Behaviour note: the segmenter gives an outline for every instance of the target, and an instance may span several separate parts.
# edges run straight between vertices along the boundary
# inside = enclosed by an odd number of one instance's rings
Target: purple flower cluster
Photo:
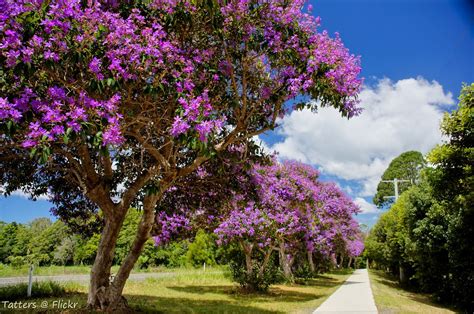
[[[164,212],[160,212],[156,217],[156,221],[159,231],[158,235],[153,237],[156,245],[162,245],[167,243],[178,235],[190,230],[190,222],[188,217],[181,213],[181,214],[176,213],[169,215]]]
[[[233,209],[223,220],[215,231],[221,243],[244,241],[259,247],[263,247],[284,245],[288,253],[294,253],[298,250],[318,251],[327,255],[335,251],[335,240],[341,237],[355,249],[359,243],[354,239],[359,232],[358,225],[352,217],[360,210],[335,184],[318,182],[319,173],[311,166],[292,161],[288,161],[281,164],[276,162],[268,166],[255,165],[251,171],[254,184],[257,189],[257,199],[249,200],[247,195],[236,195],[232,204]]]
[[[119,82],[128,86],[150,85],[164,99],[172,99],[178,108],[168,124],[158,124],[175,137],[183,134],[207,141],[229,123],[235,123],[234,111],[257,114],[259,118],[245,120],[271,124],[276,112],[283,115],[284,110],[276,106],[272,96],[284,92],[282,99],[286,100],[302,94],[309,94],[322,99],[339,99],[334,105],[351,116],[359,112],[356,98],[361,86],[359,58],[350,54],[337,35],[333,40],[326,32],[318,33],[319,19],[301,10],[305,2],[301,0],[271,0],[258,1],[244,0],[218,1],[222,23],[218,33],[200,34],[196,32],[195,37],[181,41],[181,36],[172,29],[166,29],[164,21],[186,15],[200,17],[207,8],[192,1],[160,0],[152,1],[149,5],[154,14],[134,8],[124,15],[116,13],[117,1],[96,2],[87,5],[78,0],[45,1],[3,0],[0,4],[0,54],[3,66],[14,73],[16,68],[31,67],[43,73],[41,84],[20,80],[11,84],[6,95],[1,95],[0,118],[2,122],[10,121],[27,125],[31,123],[31,134],[24,134],[26,148],[42,143],[43,134],[48,141],[62,140],[58,136],[64,133],[61,127],[79,132],[84,121],[97,124],[105,145],[122,143],[121,130],[123,122],[120,115],[107,110],[106,121],[98,121],[93,117],[101,117],[101,109],[79,104],[84,93],[104,105],[108,102],[101,97],[103,87]],[[101,89],[91,91],[73,75],[63,78],[53,74],[55,64],[68,65]],[[55,86],[67,90],[67,102],[60,100],[56,104],[45,91]],[[235,106],[243,106],[242,96],[251,101],[251,106],[240,111]],[[21,97],[29,97],[21,111],[16,104]],[[243,92],[242,73],[247,75],[245,95],[235,95]],[[231,55],[242,55],[246,65],[239,60],[232,60]],[[235,100],[221,104],[222,100],[229,98],[231,89]],[[195,47],[189,43],[208,38]],[[114,112],[130,112],[123,107]],[[322,94],[320,86],[329,86]],[[53,120],[43,121],[47,114]],[[45,105],[51,107],[48,114]],[[130,104],[121,102],[120,107]],[[24,96],[27,91],[33,96]],[[27,110],[33,115],[24,115]]]
[[[45,145],[52,141],[60,142],[64,141],[64,135],[73,132],[80,132],[85,122],[94,122],[98,124],[105,124],[106,128],[103,134],[103,145],[117,145],[121,144],[123,140],[120,131],[117,127],[121,115],[117,112],[120,101],[120,96],[116,95],[105,101],[99,101],[89,97],[83,92],[76,97],[68,96],[66,91],[62,88],[54,86],[49,88],[44,96],[40,97],[30,89],[26,88],[20,93],[18,97],[9,101],[5,98],[0,98],[0,122],[11,119],[15,121],[20,121],[24,115],[29,113],[34,115],[36,119],[29,123],[25,139],[22,144],[23,147],[33,147],[40,144]]]

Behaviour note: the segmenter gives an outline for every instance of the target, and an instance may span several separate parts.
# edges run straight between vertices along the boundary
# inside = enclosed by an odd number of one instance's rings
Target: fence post
[[[27,297],[31,297],[32,289],[32,283],[33,269],[33,265],[30,265],[29,269],[29,273],[27,293]]]

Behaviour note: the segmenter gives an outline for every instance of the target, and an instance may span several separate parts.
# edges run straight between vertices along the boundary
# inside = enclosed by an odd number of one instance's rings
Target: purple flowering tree
[[[215,231],[219,238],[219,243],[227,243],[238,242],[244,252],[247,275],[251,277],[254,271],[254,256],[257,250],[263,257],[258,266],[258,276],[262,277],[269,262],[273,251],[278,251],[279,255],[280,266],[288,280],[292,280],[292,267],[296,257],[301,255],[306,256],[312,271],[315,271],[313,256],[314,251],[327,256],[339,250],[339,243],[344,243],[343,249],[346,249],[345,241],[351,241],[358,232],[358,226],[353,217],[360,209],[338,188],[334,184],[318,182],[319,173],[313,167],[289,160],[281,164],[275,161],[270,166],[255,165],[250,172],[251,180],[256,193],[252,195],[235,193],[234,197],[230,204],[232,210],[223,214],[221,223]]]
[[[70,203],[99,208],[103,215],[103,228],[96,258],[92,268],[88,304],[92,308],[112,310],[127,306],[121,294],[125,283],[152,229],[156,207],[165,192],[178,179],[186,176],[231,145],[273,128],[277,117],[284,114],[286,101],[303,95],[318,100],[321,106],[332,106],[348,118],[359,113],[356,97],[361,85],[359,59],[350,54],[339,39],[318,31],[318,19],[301,11],[305,1],[297,0],[256,1],[246,0],[218,1],[157,0],[153,1],[84,1],[76,0],[48,1],[0,0],[0,7],[0,139],[1,183],[7,194],[20,187],[33,195],[48,193],[59,206],[69,190],[76,196]],[[143,213],[134,242],[112,282],[109,278],[117,237],[130,206],[141,207]],[[70,206],[61,206],[61,212],[70,210]],[[305,104],[297,104],[296,109],[303,108]]]

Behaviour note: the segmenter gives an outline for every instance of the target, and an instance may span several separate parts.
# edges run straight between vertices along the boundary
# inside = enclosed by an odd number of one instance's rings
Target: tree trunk
[[[399,281],[401,285],[405,285],[407,283],[407,279],[405,271],[405,269],[400,263],[399,268]]]
[[[307,256],[310,269],[313,274],[315,273],[315,265],[313,259],[313,252],[308,250],[307,252]]]
[[[246,265],[246,269],[247,275],[251,275],[253,272],[253,268],[251,256],[253,247],[253,245],[248,243],[240,242],[242,248],[244,252]]]
[[[259,271],[259,275],[261,278],[264,274],[265,269],[267,266],[270,260],[271,255],[273,250],[273,247],[270,247],[268,251],[266,252],[264,256],[264,260],[261,267],[260,267]]]
[[[94,309],[98,308],[105,309],[107,305],[107,303],[103,296],[105,291],[110,286],[110,275],[117,239],[125,217],[125,213],[121,214],[118,210],[117,215],[113,217],[106,218],[104,229],[103,229],[98,247],[96,257],[91,270],[90,280],[90,284],[87,303],[89,308]]]
[[[353,259],[352,255],[349,259],[348,263],[347,268],[350,268],[353,260]]]
[[[159,198],[158,194],[150,196],[146,196],[144,200],[143,213],[134,241],[129,251],[112,282],[110,282],[110,267],[111,269],[118,234],[122,226],[125,214],[110,223],[106,222],[106,226],[102,234],[95,262],[91,274],[91,283],[89,291],[88,302],[89,308],[100,309],[109,312],[122,311],[128,308],[127,300],[122,296],[123,289],[132,269],[141,253],[146,242],[150,237],[154,216],[154,209]]]
[[[285,277],[288,281],[292,281],[293,279],[291,268],[291,263],[285,251],[285,246],[283,241],[281,244],[280,242],[279,253],[280,261],[280,265],[282,268]]]

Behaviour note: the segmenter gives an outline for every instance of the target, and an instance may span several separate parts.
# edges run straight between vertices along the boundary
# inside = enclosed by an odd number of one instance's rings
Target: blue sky
[[[357,216],[359,220],[372,226],[379,214],[370,204],[374,185],[390,159],[409,149],[416,149],[425,153],[441,139],[437,125],[442,112],[453,110],[462,82],[474,83],[474,24],[474,6],[466,0],[315,0],[310,2],[313,6],[313,14],[320,16],[322,20],[321,29],[327,29],[330,33],[339,32],[346,46],[355,54],[362,56],[363,75],[367,86],[361,97],[362,105],[366,110],[361,116],[349,122],[335,116],[334,112],[323,110],[315,118],[308,113],[293,114],[281,122],[282,128],[262,137],[266,145],[280,152],[281,158],[293,158],[303,160],[321,169],[323,179],[337,181],[368,213]],[[45,200],[33,202],[22,196],[18,195],[0,199],[0,220],[7,221],[29,222],[36,217],[49,216],[50,204]],[[395,118],[382,118],[388,115]]]

